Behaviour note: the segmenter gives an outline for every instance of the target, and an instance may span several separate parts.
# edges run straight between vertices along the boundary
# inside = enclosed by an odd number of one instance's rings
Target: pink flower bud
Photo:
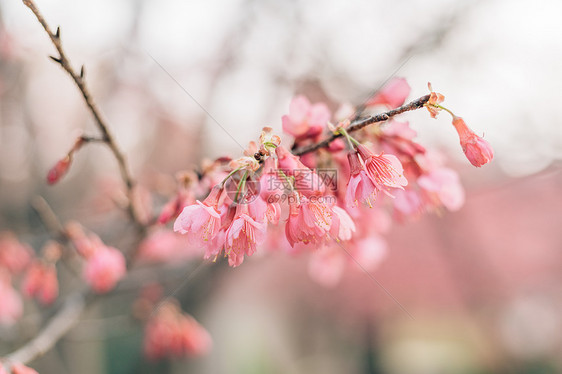
[[[86,281],[96,293],[105,293],[113,289],[117,283],[126,273],[126,262],[122,253],[115,248],[103,246],[98,248],[88,259],[84,271],[84,277]]]
[[[60,178],[66,174],[70,166],[72,158],[68,155],[62,159],[57,162],[49,171],[47,175],[47,180],[48,184],[54,184],[58,182]]]
[[[144,344],[144,352],[147,357],[152,360],[156,360],[166,358],[179,358],[189,356],[195,356],[204,354],[208,352],[212,345],[212,340],[208,332],[192,317],[182,312],[176,304],[170,301],[166,301],[161,304],[156,313],[148,320],[145,331]]]
[[[328,107],[323,103],[311,104],[309,100],[303,96],[297,96],[291,101],[289,109],[289,115],[282,116],[282,121],[283,131],[297,138],[313,137],[321,133],[324,129],[331,116],[331,113]]]
[[[492,148],[488,142],[474,133],[466,124],[461,117],[454,116],[452,122],[459,136],[462,149],[471,164],[477,167],[480,167],[488,163],[493,159],[494,153]]]
[[[244,261],[244,255],[250,256],[256,251],[257,245],[262,244],[265,240],[267,226],[265,222],[261,222],[251,215],[247,204],[238,204],[234,219],[226,232],[225,252],[228,257],[230,266],[235,267],[239,266]]]
[[[22,284],[22,291],[24,295],[38,299],[42,304],[47,305],[52,303],[58,297],[58,280],[55,266],[52,264],[44,263],[40,261],[35,261],[28,269]]]
[[[22,244],[14,234],[10,232],[0,232],[0,267],[7,269],[11,274],[16,274],[25,269],[32,257],[32,251],[30,247],[24,244]]]

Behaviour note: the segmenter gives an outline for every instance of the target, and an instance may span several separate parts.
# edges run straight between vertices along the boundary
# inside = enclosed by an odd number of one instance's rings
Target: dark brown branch
[[[101,143],[105,143],[106,141],[105,139],[101,137],[87,136],[84,135],[80,137],[80,140],[85,143],[93,143],[97,142]]]
[[[102,116],[87,87],[84,78],[84,67],[82,67],[79,73],[76,73],[71,64],[63,49],[60,34],[60,27],[53,33],[46,21],[32,0],[22,0],[25,5],[33,12],[37,19],[49,36],[53,44],[59,53],[58,57],[49,56],[51,59],[59,64],[71,77],[82,94],[86,104],[93,116],[96,124],[101,132],[103,140],[111,150],[118,163],[121,175],[126,187],[128,200],[127,211],[130,217],[137,227],[142,231],[146,229],[140,219],[134,204],[133,192],[135,183],[130,172],[123,152],[121,151],[109,129],[108,125]]]
[[[386,121],[395,116],[402,113],[422,108],[429,99],[430,95],[425,95],[409,103],[402,106],[374,116],[359,118],[353,121],[347,129],[348,133],[354,132],[372,124]],[[334,140],[342,136],[343,135],[339,134],[333,134],[321,142],[301,147],[293,151],[293,154],[299,156],[328,146]]]

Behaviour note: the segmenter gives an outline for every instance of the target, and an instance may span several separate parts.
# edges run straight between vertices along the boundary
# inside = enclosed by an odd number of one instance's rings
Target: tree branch
[[[369,125],[380,122],[384,122],[397,115],[405,112],[415,110],[423,107],[425,103],[429,100],[430,95],[425,95],[409,103],[402,106],[377,115],[367,117],[359,118],[353,121],[347,129],[348,134],[349,133],[357,131]],[[324,140],[320,142],[298,148],[292,152],[293,154],[298,156],[329,146],[330,143],[343,135],[339,134],[333,134]]]
[[[117,161],[119,166],[121,176],[126,186],[128,200],[127,211],[131,219],[140,231],[145,231],[145,226],[140,219],[134,204],[133,192],[135,183],[132,177],[127,164],[124,153],[121,151],[109,129],[108,125],[102,116],[87,87],[84,77],[85,73],[83,65],[77,74],[71,64],[63,49],[60,34],[59,26],[54,34],[51,29],[35,4],[33,0],[22,0],[24,4],[33,12],[37,19],[49,36],[59,55],[58,57],[50,56],[52,60],[58,63],[71,77],[82,94],[86,104],[93,116],[96,124],[102,134],[102,140],[109,147]]]
[[[3,360],[9,363],[19,363],[26,364],[49,351],[61,337],[65,335],[77,322],[86,305],[85,296],[85,292],[76,292],[66,298],[64,303],[60,310],[54,316],[40,333],[22,347],[4,357]]]

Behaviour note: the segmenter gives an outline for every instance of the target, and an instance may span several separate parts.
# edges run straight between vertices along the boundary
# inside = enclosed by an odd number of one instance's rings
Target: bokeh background
[[[158,270],[146,269],[136,279],[138,285],[158,278],[211,333],[215,347],[207,357],[153,364],[144,362],[139,348],[143,328],[130,317],[130,302],[136,295],[135,283],[123,286],[105,301],[94,305],[80,323],[50,353],[33,363],[43,373],[183,373],[552,373],[562,371],[562,173],[562,115],[558,103],[562,86],[562,4],[557,0],[426,1],[168,0],[157,1],[135,0],[38,0],[37,4],[52,27],[60,25],[64,45],[75,67],[85,64],[88,83],[140,183],[150,191],[151,206],[159,207],[173,191],[173,173],[194,167],[204,158],[240,154],[240,146],[255,138],[265,124],[279,130],[294,93],[305,93],[314,101],[359,104],[392,75],[406,77],[412,88],[411,99],[427,94],[427,81],[446,96],[446,103],[492,144],[497,155],[492,163],[477,171],[465,161],[448,118],[431,119],[424,110],[402,116],[419,132],[420,143],[445,151],[468,189],[464,209],[394,226],[388,236],[388,252],[373,275],[415,319],[411,318],[359,269],[349,270],[340,284],[328,289],[309,280],[305,258],[276,253],[253,257],[236,270],[220,264],[206,268],[184,281],[197,265],[191,262]],[[33,198],[43,195],[63,222],[75,218],[115,246],[124,247],[131,228],[109,197],[121,187],[116,164],[106,147],[92,144],[79,151],[69,174],[55,187],[47,187],[44,177],[51,166],[66,153],[79,133],[97,134],[77,89],[63,71],[46,57],[55,50],[34,17],[20,1],[0,0],[0,229],[13,231],[37,248],[49,235],[32,208]],[[1,329],[4,354],[54,310],[37,309],[16,329]]]

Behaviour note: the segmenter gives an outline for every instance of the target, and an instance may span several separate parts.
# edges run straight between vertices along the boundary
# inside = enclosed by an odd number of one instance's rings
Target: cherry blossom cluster
[[[456,172],[445,166],[445,158],[437,152],[427,149],[415,141],[416,133],[407,122],[389,121],[354,132],[350,121],[356,109],[344,103],[333,116],[326,103],[311,103],[305,96],[298,96],[291,102],[288,115],[282,117],[283,131],[294,139],[291,150],[316,143],[330,134],[339,136],[325,148],[298,156],[293,154],[270,128],[264,128],[257,143],[251,141],[243,156],[233,161],[224,156],[206,167],[201,178],[190,179],[163,209],[158,222],[165,223],[175,217],[174,231],[187,236],[189,243],[203,249],[205,258],[215,260],[221,255],[227,256],[230,266],[236,267],[262,247],[284,248],[291,253],[307,251],[323,254],[311,268],[317,279],[328,284],[336,280],[341,272],[341,259],[335,260],[334,253],[347,251],[349,255],[378,261],[386,245],[379,235],[387,230],[392,218],[401,221],[429,211],[458,210],[464,202],[464,192]],[[470,130],[463,120],[441,105],[445,96],[431,91],[429,99],[424,105],[434,119],[442,109],[450,113],[464,153],[473,165],[479,167],[493,159],[493,150],[486,141]],[[396,78],[366,103],[366,110],[400,107],[405,101],[411,89],[404,79]],[[194,198],[206,189],[208,195],[200,201]]]
[[[0,301],[0,325],[11,325],[20,318],[23,312],[23,304],[19,292],[13,287],[18,282],[22,294],[27,297],[35,299],[45,306],[50,304],[58,297],[58,283],[55,264],[59,260],[61,252],[59,245],[53,242],[48,242],[41,251],[41,256],[37,257],[29,246],[20,242],[12,232],[1,232],[0,237]]]
[[[21,294],[31,299],[35,299],[42,305],[50,305],[57,299],[59,292],[59,285],[57,275],[56,265],[63,253],[61,245],[52,241],[47,242],[41,250],[39,256],[27,245],[20,242],[12,232],[2,232],[0,236],[0,300],[0,324],[9,325],[17,321],[23,313],[23,305],[20,295],[13,286],[16,281],[20,284]],[[65,230],[76,251],[83,259],[82,274],[84,279],[95,293],[104,293],[110,291],[124,275],[126,271],[125,259],[121,251],[105,245],[98,236],[92,233],[86,234],[80,225],[76,223],[70,223]]]
[[[58,297],[58,282],[55,264],[59,260],[61,253],[60,246],[54,242],[49,242],[44,245],[40,256],[36,256],[30,246],[23,243],[11,232],[0,232],[0,327],[12,325],[23,315],[23,302],[20,294],[31,299],[36,299],[41,305],[49,305]],[[11,363],[10,368],[12,374],[38,374],[35,370],[19,363]],[[0,374],[8,373],[0,360]],[[15,285],[19,283],[20,293],[16,290]]]
[[[211,336],[193,317],[183,312],[175,299],[169,298],[155,307],[155,312],[151,315],[145,325],[144,350],[146,357],[152,360],[159,360],[167,358],[178,358],[203,355],[209,352],[212,346]]]

